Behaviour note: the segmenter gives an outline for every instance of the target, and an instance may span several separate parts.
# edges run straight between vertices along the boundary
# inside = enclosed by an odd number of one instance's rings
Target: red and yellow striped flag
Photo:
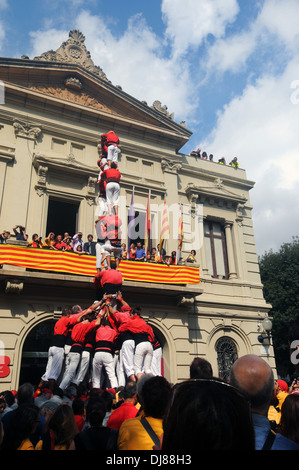
[[[145,252],[147,256],[147,251],[151,249],[150,245],[151,227],[151,217],[150,204],[151,190],[149,190],[147,205],[146,217],[145,226]]]
[[[162,224],[160,236],[160,254],[163,247],[165,239],[169,236],[170,232],[169,227],[168,215],[166,201],[166,194],[164,197],[164,201],[162,217]]]
[[[176,263],[177,265],[180,260],[182,248],[183,238],[183,221],[182,212],[181,203],[180,201],[179,213],[178,232],[178,246],[176,256]]]

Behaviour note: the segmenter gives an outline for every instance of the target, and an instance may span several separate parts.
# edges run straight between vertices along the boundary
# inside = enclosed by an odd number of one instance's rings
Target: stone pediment
[[[77,30],[71,30],[69,33],[69,39],[61,44],[61,45],[56,51],[52,50],[45,52],[39,56],[34,58],[34,60],[40,61],[57,62],[70,63],[79,65],[90,72],[96,75],[103,80],[108,81],[107,77],[103,71],[100,67],[95,65],[91,58],[90,53],[87,49],[84,42],[85,38],[81,32]]]
[[[95,97],[88,93],[84,92],[82,88],[82,84],[78,78],[73,77],[69,77],[64,80],[64,84],[52,84],[52,86],[41,84],[32,84],[29,88],[34,91],[35,91],[60,99],[64,100],[83,106],[91,108],[96,110],[103,111],[109,113],[119,114],[117,111]],[[72,84],[76,84],[77,89],[76,87]]]
[[[179,124],[174,121],[174,114],[169,112],[167,106],[156,100],[150,105],[133,97],[122,91],[121,86],[113,85],[101,68],[94,64],[90,54],[85,45],[85,37],[79,30],[71,30],[67,41],[63,42],[57,50],[49,50],[31,60],[26,56],[22,56],[22,64],[18,64],[19,72],[10,67],[7,79],[12,82],[25,88],[59,99],[64,100],[96,110],[118,115],[125,118],[131,119],[169,130],[189,138],[192,133],[187,130],[183,121]],[[26,72],[20,73],[20,65],[26,67]]]

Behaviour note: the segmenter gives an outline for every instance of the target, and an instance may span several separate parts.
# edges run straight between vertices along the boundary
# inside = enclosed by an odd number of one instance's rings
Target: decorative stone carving
[[[69,39],[63,43],[56,51],[50,50],[44,53],[40,56],[34,58],[34,60],[70,63],[77,64],[81,66],[90,72],[96,75],[100,78],[108,82],[106,75],[100,67],[95,65],[91,58],[90,53],[86,48],[85,43],[85,37],[80,31],[76,30],[71,30],[69,33]]]
[[[240,203],[237,205],[236,212],[236,221],[240,227],[241,226],[243,225],[244,214],[244,211],[245,205]]]
[[[18,294],[18,295],[22,292],[24,284],[21,281],[13,279],[14,280],[8,281],[7,281],[5,289],[5,293],[8,294]]]
[[[46,185],[46,176],[48,171],[48,167],[46,166],[39,166],[37,174],[38,174],[38,184],[44,186]]]
[[[27,138],[32,139],[35,141],[41,133],[42,132],[40,127],[34,126],[33,124],[20,121],[16,120],[15,119],[13,124],[15,135]]]
[[[72,89],[76,91],[81,91],[82,87],[82,84],[80,80],[74,77],[69,77],[65,80],[64,84],[65,83],[66,88]]]
[[[87,191],[89,195],[95,195],[95,186],[97,182],[97,178],[91,177],[89,177],[88,180],[88,189]]]
[[[161,103],[159,100],[155,100],[153,103],[152,108],[153,109],[157,111],[158,111],[163,114],[167,117],[172,120],[174,120],[174,113],[170,114],[166,105],[161,106],[163,105]]]
[[[63,88],[58,85],[49,86],[39,85],[31,85],[29,89],[39,92],[61,99],[69,101],[84,106],[98,110],[107,112],[111,112],[110,108],[103,104],[97,99],[87,94],[80,90],[80,94],[74,87],[70,88],[71,87]]]
[[[195,301],[195,297],[194,296],[182,295],[180,297],[179,295],[178,303],[176,303],[180,306],[191,306],[193,305]]]
[[[176,173],[181,170],[182,166],[182,164],[178,162],[174,162],[168,159],[165,159],[165,158],[161,160],[161,164],[162,170],[163,172],[167,171],[172,173]]]

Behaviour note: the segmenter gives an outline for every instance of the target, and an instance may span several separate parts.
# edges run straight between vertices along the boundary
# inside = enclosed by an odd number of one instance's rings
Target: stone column
[[[234,256],[234,250],[232,241],[231,224],[232,223],[225,223],[224,227],[225,231],[226,241],[227,252],[228,260],[229,275],[229,279],[236,279],[237,277]]]

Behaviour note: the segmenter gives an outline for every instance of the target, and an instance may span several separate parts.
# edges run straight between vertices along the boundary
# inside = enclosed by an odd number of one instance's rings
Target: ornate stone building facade
[[[95,236],[94,224],[97,201],[97,182],[100,134],[113,128],[120,137],[121,196],[127,212],[134,187],[135,207],[145,207],[150,189],[153,215],[159,235],[161,224],[158,214],[166,193],[169,208],[182,203],[188,216],[184,228],[183,258],[191,251],[194,233],[200,234],[196,257],[200,268],[200,284],[147,283],[139,279],[123,282],[128,303],[142,305],[144,316],[154,329],[162,344],[164,375],[172,382],[188,378],[190,361],[198,355],[211,361],[215,375],[225,376],[235,358],[248,353],[262,355],[275,368],[273,346],[264,346],[257,340],[261,330],[261,321],[270,309],[264,300],[256,252],[249,194],[255,184],[246,178],[246,171],[184,155],[180,151],[191,135],[183,123],[177,124],[167,108],[157,101],[151,106],[132,97],[110,82],[100,67],[95,66],[84,44],[84,37],[79,31],[71,31],[68,40],[56,51],[49,51],[31,60],[24,56],[20,59],[1,59],[0,68],[5,90],[5,103],[0,107],[0,231],[11,228],[17,224],[25,225],[29,238],[35,232],[44,238],[51,231],[62,230],[63,221],[67,226],[64,231],[82,231],[85,239],[90,232]],[[76,304],[88,306],[93,298],[93,278],[88,276],[34,270],[4,263],[0,271],[1,298],[0,302],[2,365],[0,381],[0,389],[17,388],[22,379],[36,381],[43,371],[51,327],[64,306]],[[177,249],[177,239],[167,240],[167,252]],[[154,246],[160,241],[158,236],[153,241]]]

